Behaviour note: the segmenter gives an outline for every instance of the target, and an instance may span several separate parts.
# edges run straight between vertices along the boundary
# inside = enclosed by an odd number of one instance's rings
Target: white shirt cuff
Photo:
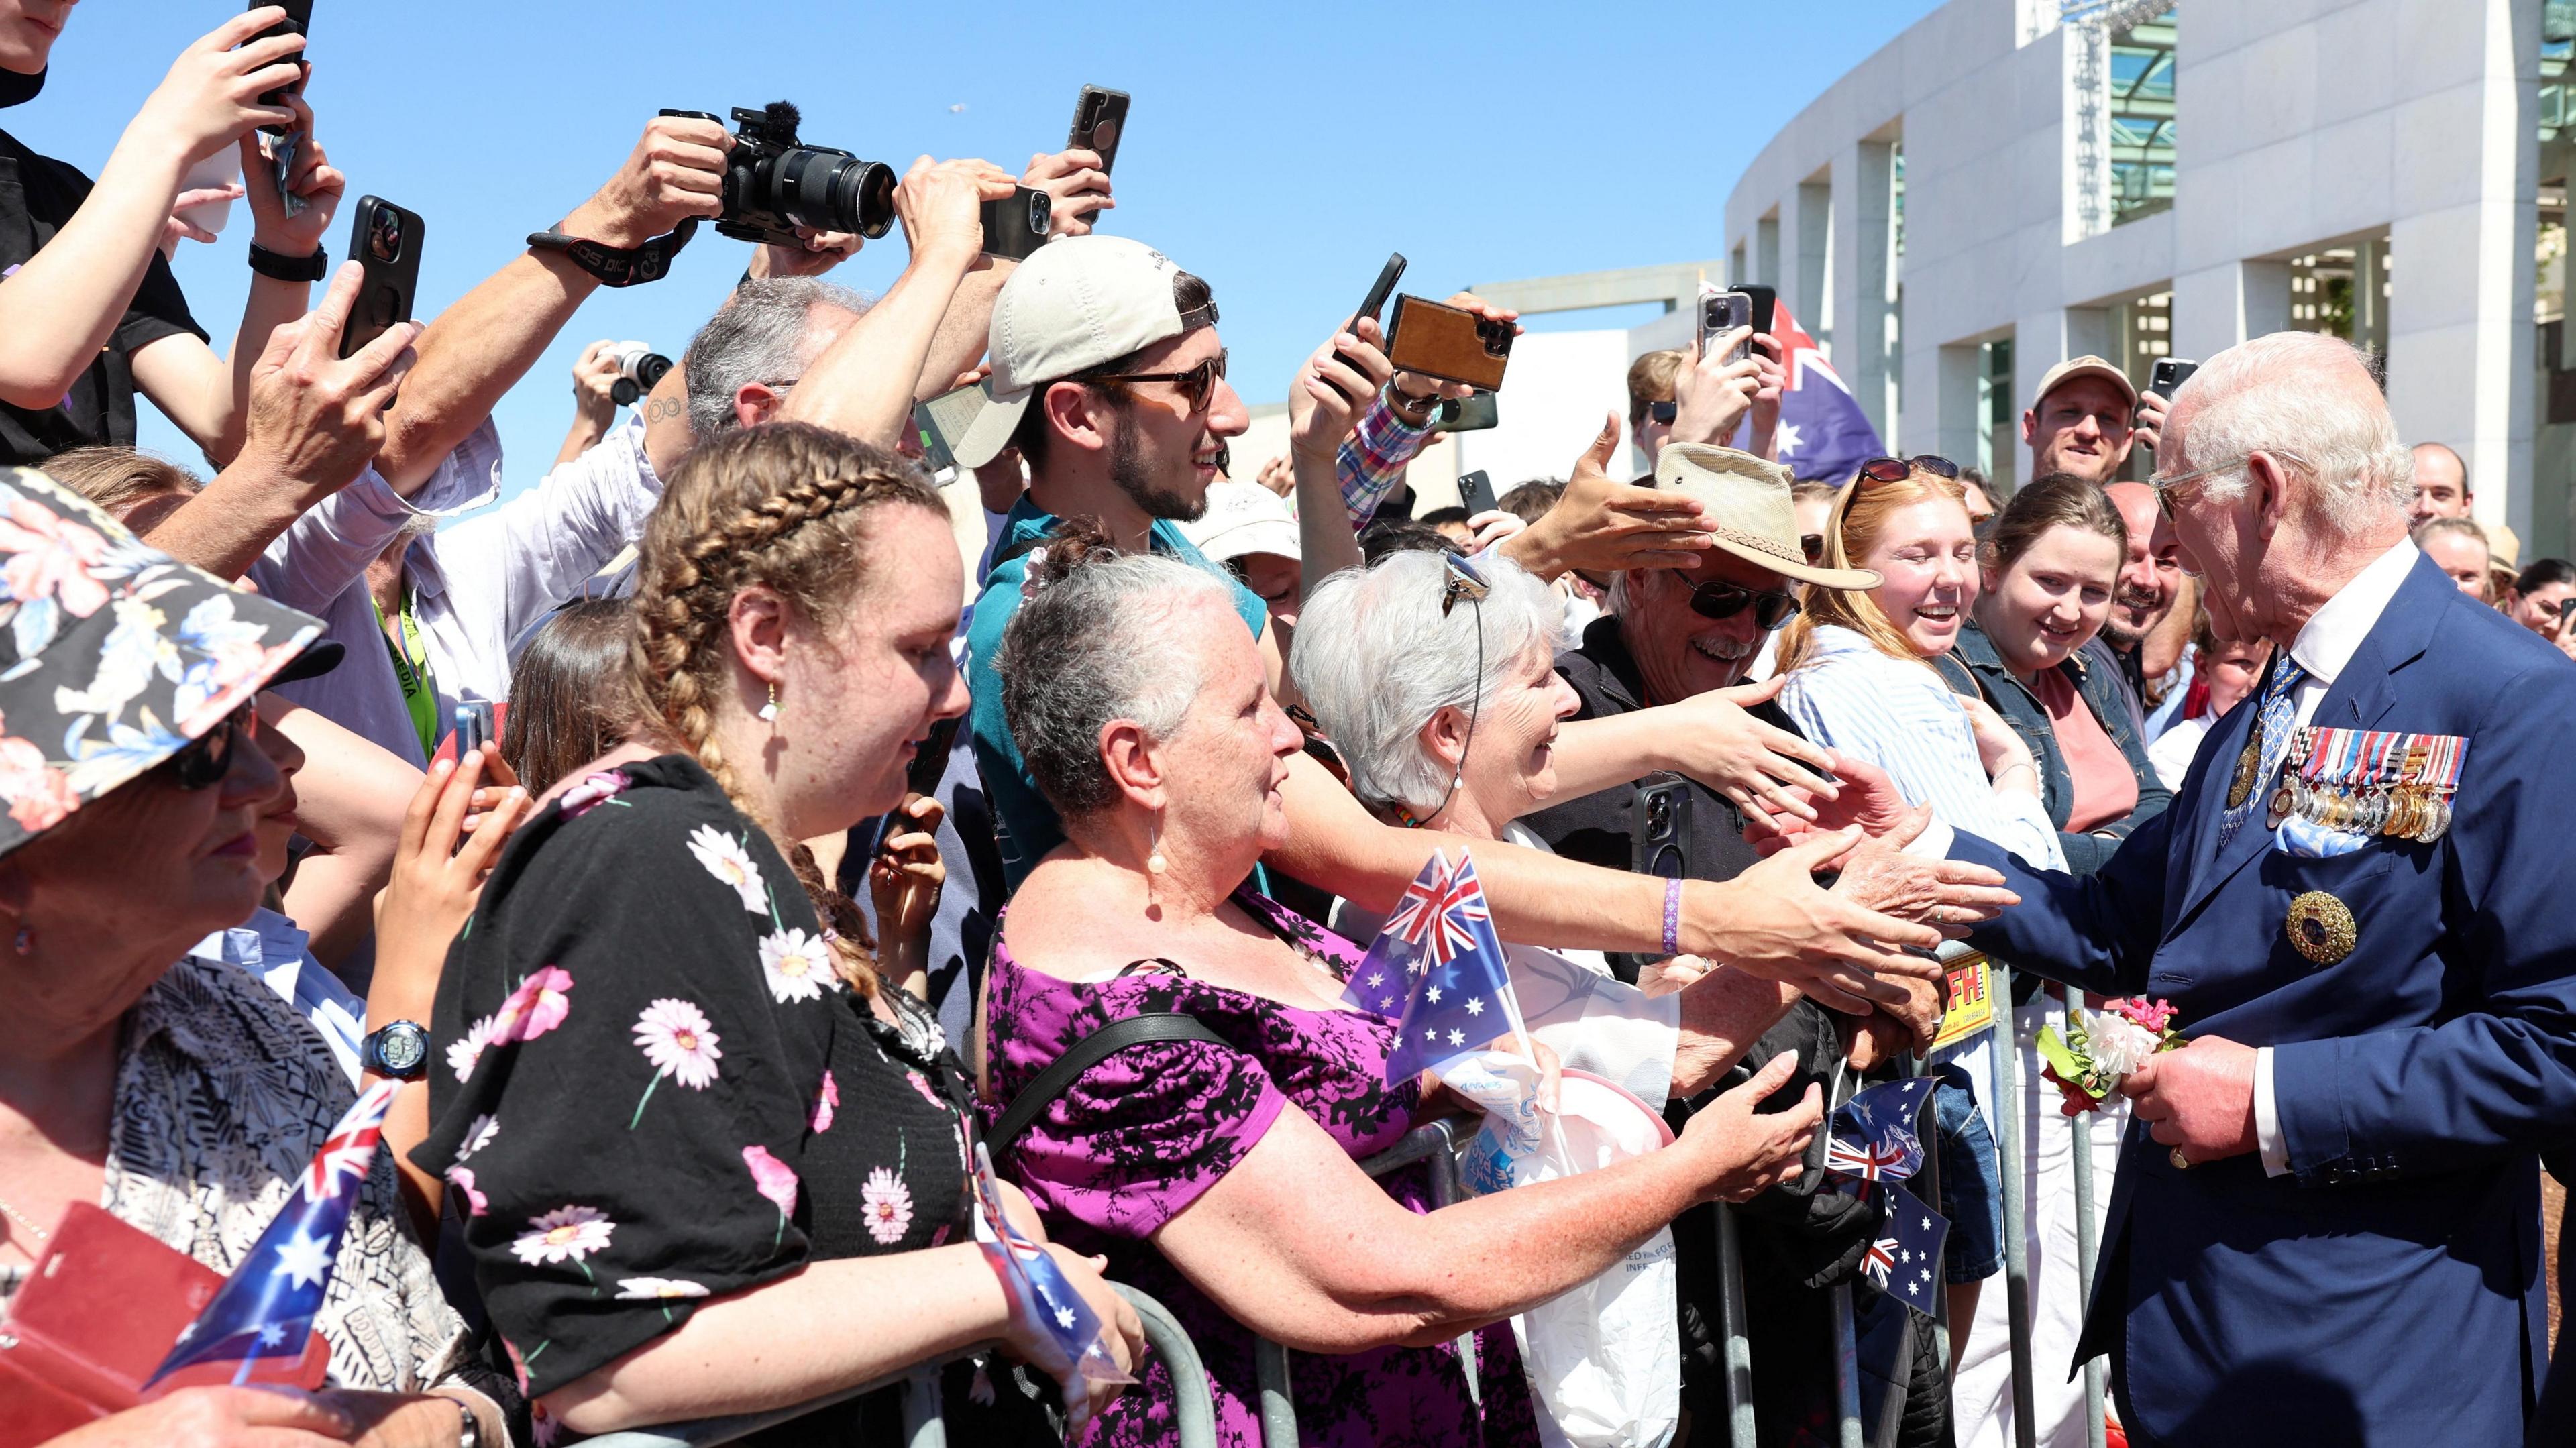
[[[2279,1123],[2274,1094],[2273,1071],[2273,1047],[2258,1047],[2253,1086],[2253,1107],[2259,1155],[2267,1175],[2277,1177],[2290,1174],[2286,1145]]]
[[[1913,841],[1902,848],[1901,853],[1915,858],[1938,859],[1947,858],[1955,840],[1955,830],[1936,814],[1921,834]]]

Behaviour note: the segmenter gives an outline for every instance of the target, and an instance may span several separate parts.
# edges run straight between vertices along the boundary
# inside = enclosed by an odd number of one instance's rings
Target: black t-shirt
[[[131,303],[96,360],[82,372],[58,406],[40,412],[0,403],[0,462],[31,466],[60,451],[91,445],[132,445],[137,435],[131,355],[152,342],[183,332],[205,339],[207,335],[194,320],[167,260],[156,251]],[[70,164],[38,155],[14,137],[0,131],[0,278],[15,272],[66,225],[92,190],[92,180]]]

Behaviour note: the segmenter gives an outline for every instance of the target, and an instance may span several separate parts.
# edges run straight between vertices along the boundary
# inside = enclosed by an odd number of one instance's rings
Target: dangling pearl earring
[[[775,725],[779,710],[777,687],[774,681],[768,685],[768,700],[757,713],[758,719]]]
[[[14,953],[23,957],[31,954],[34,946],[34,933],[31,926],[22,925],[16,932],[13,942]]]
[[[1149,827],[1149,858],[1147,862],[1147,868],[1150,874],[1159,876],[1167,872],[1168,863],[1159,848],[1159,824]]]

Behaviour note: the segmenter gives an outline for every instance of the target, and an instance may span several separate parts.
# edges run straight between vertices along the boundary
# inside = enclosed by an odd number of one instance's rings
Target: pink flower
[[[564,793],[558,801],[559,810],[567,818],[577,818],[603,803],[609,802],[630,787],[631,781],[621,772],[612,770],[592,773]]]
[[[698,1006],[685,1000],[664,998],[655,1000],[641,1013],[632,1033],[634,1041],[657,1071],[656,1080],[667,1074],[689,1089],[702,1090],[719,1076],[720,1038]]]
[[[529,1229],[512,1242],[512,1251],[526,1264],[537,1265],[570,1260],[576,1262],[607,1247],[616,1223],[593,1207],[568,1205],[529,1219]]]
[[[757,1190],[779,1208],[782,1218],[792,1216],[797,1197],[799,1182],[795,1172],[772,1155],[765,1147],[755,1144],[742,1148],[743,1159],[753,1178]]]
[[[2177,1012],[2168,1000],[2159,999],[2151,1004],[2143,997],[2114,999],[2106,1004],[2108,1009],[2150,1031],[2160,1033],[2168,1029]]]
[[[912,1197],[908,1187],[893,1170],[883,1167],[873,1168],[862,1190],[862,1217],[870,1234],[880,1245],[893,1245],[903,1237],[913,1216]]]
[[[23,603],[52,598],[68,613],[85,619],[108,601],[109,590],[91,574],[91,567],[105,558],[109,550],[106,539],[93,529],[57,515],[27,499],[15,499],[7,505],[5,518],[0,518],[0,552],[9,555],[5,564],[0,564],[0,581],[10,597]]]
[[[930,1085],[922,1074],[908,1070],[904,1073],[906,1079],[913,1088],[936,1109],[946,1112],[951,1110],[950,1104],[942,1099]]]
[[[469,1079],[483,1052],[494,1036],[495,1018],[485,1016],[472,1024],[464,1037],[451,1041],[446,1049],[446,1060],[459,1083]]]
[[[574,978],[557,966],[548,965],[525,979],[505,1000],[494,1019],[492,1043],[527,1042],[560,1026],[568,1013],[568,993]]]
[[[474,1170],[460,1165],[451,1165],[444,1174],[446,1180],[464,1195],[469,1205],[468,1216],[480,1216],[485,1214],[488,1206],[488,1196],[476,1189]]]
[[[818,1134],[830,1128],[839,1099],[836,1081],[831,1071],[827,1068],[818,1086],[810,1129]]]
[[[78,797],[63,772],[53,767],[36,745],[22,738],[0,736],[0,801],[6,801],[11,819],[31,833],[49,828],[79,807]]]

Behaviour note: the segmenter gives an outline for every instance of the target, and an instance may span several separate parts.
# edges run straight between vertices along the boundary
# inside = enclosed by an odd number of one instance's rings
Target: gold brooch
[[[2349,955],[2357,942],[2356,924],[2350,911],[2337,897],[2322,891],[2309,891],[2293,899],[2285,924],[2285,934],[2297,952],[2322,967],[2337,964]]]

